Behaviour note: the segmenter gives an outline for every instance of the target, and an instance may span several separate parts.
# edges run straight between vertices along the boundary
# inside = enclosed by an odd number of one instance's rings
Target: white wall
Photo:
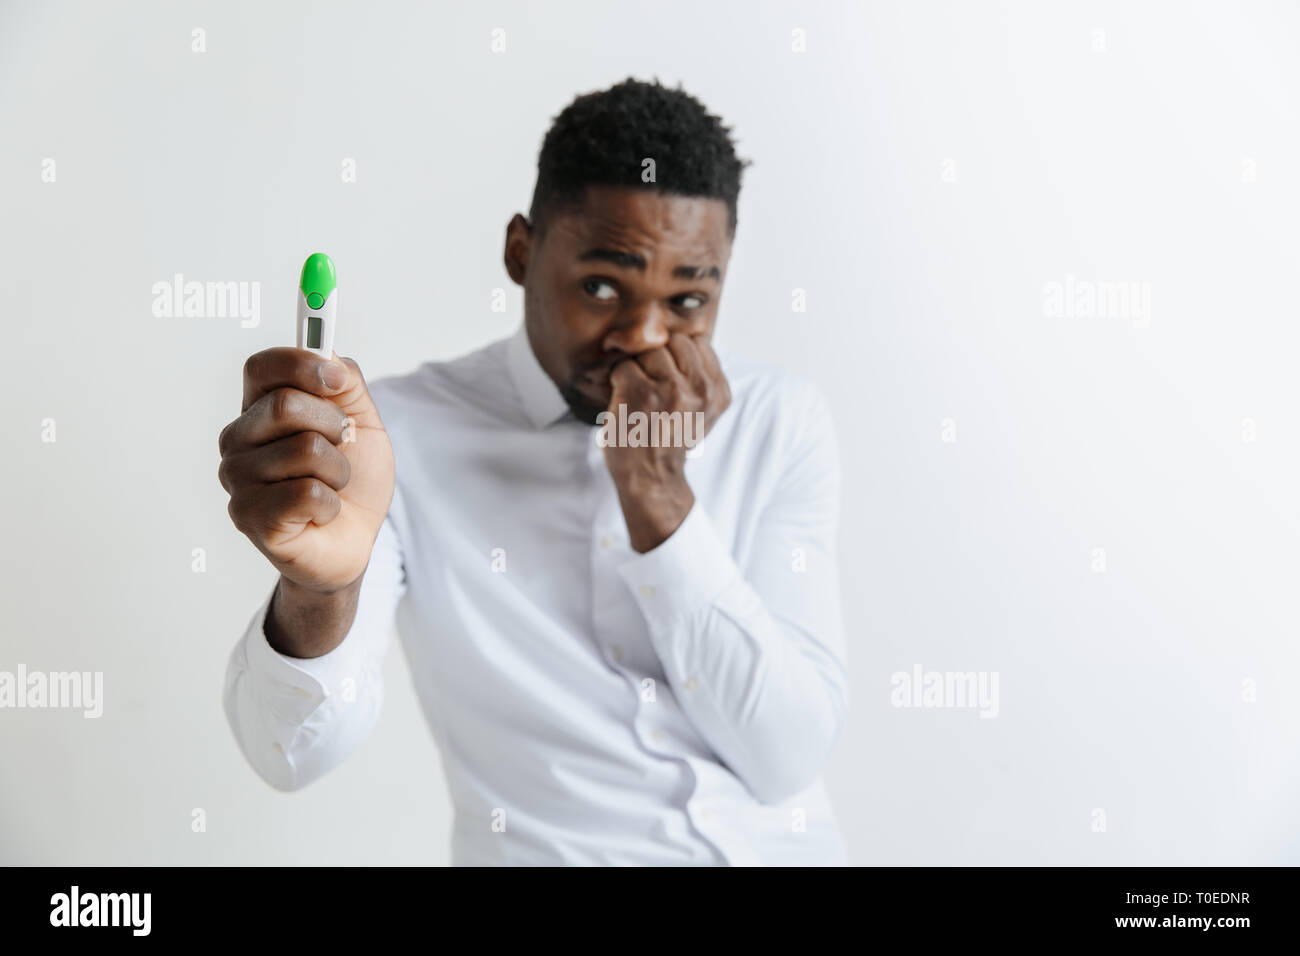
[[[530,200],[536,151],[550,119],[575,95],[633,75],[682,83],[734,126],[750,168],[721,319],[720,344],[802,370],[834,399],[847,472],[843,556],[854,714],[827,775],[856,863],[1271,863],[1300,861],[1296,585],[1300,572],[1296,269],[1300,265],[1297,7],[1282,3],[694,3],[610,4],[28,3],[0,5],[0,316],[5,333],[0,667],[104,672],[105,714],[0,709],[0,863],[445,863],[450,812],[436,753],[394,644],[385,716],[371,741],[329,777],[292,796],[273,792],[242,761],[219,706],[225,659],[275,575],[229,521],[216,475],[218,430],[238,413],[240,368],[246,354],[292,340],[293,289],[304,254],[321,248],[338,261],[344,293],[339,347],[375,378],[478,347],[514,328],[522,301],[509,286],[507,314],[491,312],[506,220]],[[890,675],[914,667],[998,672],[1000,714],[892,708]],[[154,317],[152,284],[173,277],[260,283],[262,322]],[[1151,312],[1135,319],[1045,315],[1044,284],[1067,278],[1148,283]],[[808,312],[791,312],[791,289],[807,289]],[[357,182],[339,181],[344,157],[356,159]],[[807,30],[807,53],[790,51],[795,27]],[[207,832],[190,831],[194,807],[206,809]],[[191,52],[193,28],[206,29],[206,53]],[[505,28],[506,52],[489,52],[495,27]],[[206,573],[192,571],[192,549],[206,549]],[[56,419],[56,442],[41,441],[43,419]]]

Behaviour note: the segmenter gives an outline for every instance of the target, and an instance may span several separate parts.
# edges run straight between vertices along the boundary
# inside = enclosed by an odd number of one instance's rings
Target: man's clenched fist
[[[698,412],[702,414],[704,432],[693,435],[696,441],[704,437],[731,402],[730,389],[716,355],[706,337],[672,333],[666,346],[642,352],[617,363],[609,374],[612,391],[608,411],[615,419],[639,410],[653,423],[656,413],[679,413],[683,424]],[[659,445],[610,443],[605,446],[605,460],[619,494],[632,548],[641,553],[651,550],[671,536],[689,512],[695,500],[684,475],[686,444]]]
[[[394,459],[389,439],[357,363],[347,357],[328,360],[300,348],[272,348],[252,355],[244,365],[242,414],[223,429],[218,440],[221,456],[218,478],[231,496],[228,509],[234,523],[289,581],[307,591],[330,594],[357,583],[364,573],[375,540],[389,508],[394,488]]]

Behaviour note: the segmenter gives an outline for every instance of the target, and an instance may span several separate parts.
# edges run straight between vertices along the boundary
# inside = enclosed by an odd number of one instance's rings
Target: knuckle
[[[251,537],[251,528],[247,520],[246,510],[242,501],[233,495],[227,505],[228,514],[233,525],[239,532]]]
[[[305,482],[305,497],[308,502],[314,505],[319,504],[327,500],[329,491],[328,487],[318,479],[314,478],[308,478],[304,480]]]
[[[291,418],[297,409],[298,402],[295,390],[287,388],[281,388],[271,391],[270,408],[271,417],[276,420],[283,420]]]
[[[295,480],[293,491],[294,504],[300,506],[313,504],[318,499],[317,482],[312,478],[308,477]]]
[[[246,382],[257,382],[263,380],[267,367],[267,360],[264,352],[257,352],[249,356],[245,361],[243,368],[243,377]]]
[[[302,446],[302,453],[308,458],[314,460],[324,458],[330,445],[323,435],[315,431],[303,433],[300,442]]]
[[[229,451],[231,444],[234,429],[238,421],[238,419],[225,425],[220,432],[218,438],[218,445],[219,453],[224,457]]]

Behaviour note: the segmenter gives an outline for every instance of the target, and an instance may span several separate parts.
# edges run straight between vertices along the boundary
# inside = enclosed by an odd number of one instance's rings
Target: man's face
[[[529,339],[543,368],[558,387],[577,418],[594,426],[597,414],[608,408],[611,391],[608,374],[617,363],[667,345],[670,333],[678,332],[707,341],[711,339],[731,249],[727,206],[723,200],[670,195],[636,188],[588,187],[581,206],[553,213],[540,240],[519,214],[508,225],[505,258],[508,274],[525,289],[525,323]]]

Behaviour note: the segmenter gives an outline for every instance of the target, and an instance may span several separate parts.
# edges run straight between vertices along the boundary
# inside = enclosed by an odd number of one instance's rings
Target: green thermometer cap
[[[309,256],[305,262],[301,273],[300,286],[309,306],[314,309],[320,308],[331,292],[336,288],[337,280],[335,267],[330,257],[322,253],[316,253]]]

